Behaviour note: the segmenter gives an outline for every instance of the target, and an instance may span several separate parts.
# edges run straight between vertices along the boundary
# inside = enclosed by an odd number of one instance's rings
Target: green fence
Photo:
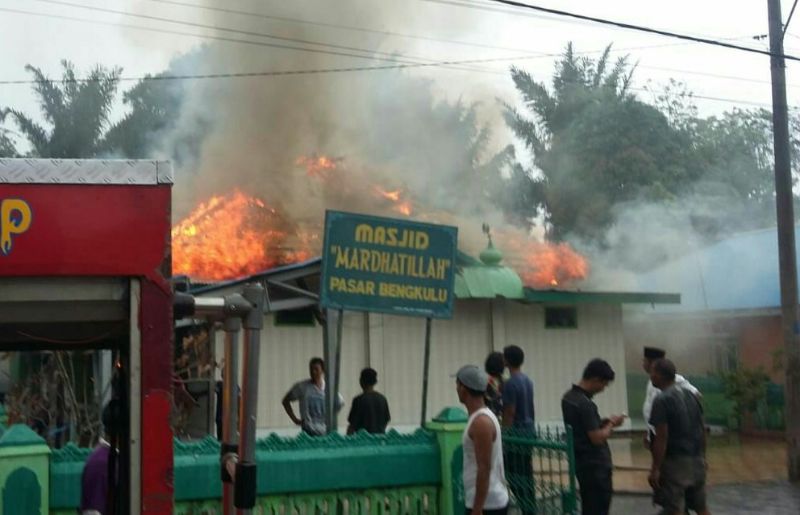
[[[575,476],[575,464],[573,442],[571,428],[564,429],[541,428],[536,431],[521,431],[513,429],[503,429],[503,450],[506,479],[510,491],[512,507],[524,515],[548,515],[577,514],[578,497]],[[464,507],[464,497],[460,471],[463,464],[458,460],[455,467],[459,470],[453,474],[453,489],[459,504]]]
[[[411,434],[370,435],[365,433],[349,436],[335,434],[324,437],[300,436],[289,438],[272,435],[257,442],[257,513],[273,515],[461,515],[464,509],[461,438],[467,415],[460,409],[448,408],[431,423]],[[523,513],[552,514],[575,514],[577,502],[574,471],[574,456],[571,432],[544,429],[532,434],[507,432],[503,434],[508,477],[514,503]],[[189,443],[174,441],[175,515],[221,515],[222,486],[219,467],[220,444],[211,438]],[[91,450],[68,445],[49,456],[49,502],[41,513],[74,514],[79,504],[83,466]],[[514,467],[515,459],[526,461],[530,474]]]
[[[310,437],[304,434],[294,438],[283,438],[274,434],[257,442],[256,457],[258,468],[258,504],[265,513],[330,513],[398,513],[438,513],[438,491],[442,482],[439,449],[435,433],[419,430],[412,434],[400,434],[393,431],[385,435],[371,435],[363,433],[347,437],[335,434],[324,437]],[[219,466],[220,444],[210,437],[191,444],[175,440],[174,458],[175,514],[221,514],[222,485]],[[50,513],[74,513],[79,505],[82,469],[90,450],[69,445],[53,452],[50,479]]]

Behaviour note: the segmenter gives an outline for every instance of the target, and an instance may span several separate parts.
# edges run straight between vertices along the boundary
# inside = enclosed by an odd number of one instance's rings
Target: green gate
[[[507,481],[511,498],[511,506],[523,515],[573,515],[578,513],[578,509],[572,428],[554,429],[550,427],[533,431],[521,431],[514,429],[503,429],[503,437],[504,461]],[[454,503],[456,514],[460,513],[458,506],[464,506],[462,478],[461,452],[457,452],[453,459],[453,481]]]

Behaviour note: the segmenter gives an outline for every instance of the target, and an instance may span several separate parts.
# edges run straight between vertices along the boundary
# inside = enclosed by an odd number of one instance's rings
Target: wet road
[[[708,464],[709,508],[714,515],[764,514],[773,515],[800,515],[800,485],[791,485],[786,480],[786,447],[781,439],[748,438],[730,434],[710,438],[707,453]],[[615,468],[614,477],[615,496],[611,512],[616,514],[655,515],[660,509],[652,505],[649,495],[640,495],[651,492],[646,480],[650,462],[650,454],[642,446],[641,435],[630,438],[617,438],[610,441]]]
[[[717,485],[777,481],[786,480],[786,447],[783,441],[776,439],[747,438],[732,434],[731,435],[712,437],[708,441],[707,460],[709,465],[708,476],[708,483],[713,486]],[[633,438],[619,438],[610,441],[613,460],[616,469],[614,473],[614,486],[616,491],[629,492],[650,492],[647,476],[650,464],[650,454],[642,445],[640,435]]]
[[[785,515],[798,515],[800,511],[800,485],[791,485],[786,481],[778,482],[754,483],[721,485],[710,488],[709,493],[709,509],[713,515],[739,515],[752,514]],[[653,515],[659,513],[658,507],[653,507],[649,497],[634,495],[616,495],[613,501],[611,513],[618,514]]]

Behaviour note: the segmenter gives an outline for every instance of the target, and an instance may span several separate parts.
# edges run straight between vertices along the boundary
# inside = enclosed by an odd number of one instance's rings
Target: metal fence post
[[[221,476],[223,483],[223,514],[230,515],[235,514],[234,497],[234,485],[233,480],[226,468],[227,461],[238,454],[238,376],[239,372],[238,355],[238,339],[241,326],[241,320],[238,316],[225,318],[224,329],[225,333],[224,348],[225,363],[223,371],[222,419]]]
[[[566,446],[568,463],[569,490],[563,501],[563,509],[565,514],[577,514],[577,508],[576,474],[575,463],[575,458],[573,432],[572,427],[566,424],[565,429]]]
[[[242,393],[242,411],[239,422],[241,459],[236,468],[235,489],[235,504],[241,515],[249,515],[255,505],[257,485],[255,450],[257,419],[257,410],[260,339],[260,333],[263,326],[265,291],[261,284],[248,284],[244,289],[243,296],[252,305],[244,320],[244,347],[243,362],[245,366]]]

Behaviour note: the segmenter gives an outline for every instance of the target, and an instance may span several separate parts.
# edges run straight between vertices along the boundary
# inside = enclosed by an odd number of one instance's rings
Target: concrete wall
[[[781,317],[777,315],[758,317],[745,317],[740,319],[739,356],[740,362],[749,368],[760,367],[769,374],[773,383],[784,384],[785,376],[783,371],[774,369],[776,351],[783,347],[782,336]]]

